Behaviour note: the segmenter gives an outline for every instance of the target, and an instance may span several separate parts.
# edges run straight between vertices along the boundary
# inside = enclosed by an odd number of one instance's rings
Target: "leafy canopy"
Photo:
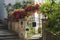
[[[49,31],[54,33],[58,35],[60,35],[60,2],[56,2],[56,0],[49,0],[49,2],[47,2],[41,5],[41,12],[47,16],[48,16],[48,23],[46,28],[48,29],[46,30],[50,30]]]

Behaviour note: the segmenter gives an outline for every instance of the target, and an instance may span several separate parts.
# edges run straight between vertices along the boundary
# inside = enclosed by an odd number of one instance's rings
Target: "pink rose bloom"
[[[20,16],[16,16],[16,19],[20,18],[18,17]]]
[[[35,7],[34,8],[36,9],[40,6],[37,4],[33,6]]]
[[[31,11],[32,9],[32,7],[27,7],[26,6],[25,11]]]

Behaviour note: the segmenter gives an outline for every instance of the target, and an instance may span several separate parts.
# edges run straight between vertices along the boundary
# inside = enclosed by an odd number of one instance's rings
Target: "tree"
[[[60,8],[60,3],[58,2],[57,4],[56,0],[49,0],[50,2],[42,4],[41,7],[41,11],[44,15],[48,16],[48,24],[46,26],[46,31],[47,31],[54,34],[59,35],[60,35],[60,10],[59,12]],[[46,36],[45,35],[45,37],[46,37]]]

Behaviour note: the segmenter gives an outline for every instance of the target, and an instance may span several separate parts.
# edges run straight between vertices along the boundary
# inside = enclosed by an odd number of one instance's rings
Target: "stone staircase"
[[[2,23],[0,23],[0,40],[19,40],[19,38],[18,34],[7,29],[6,25],[5,25]]]

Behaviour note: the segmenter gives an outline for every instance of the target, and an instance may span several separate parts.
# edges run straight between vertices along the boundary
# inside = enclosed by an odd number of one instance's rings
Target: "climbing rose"
[[[33,6],[35,7],[33,8],[38,9],[39,5],[37,4]]]

